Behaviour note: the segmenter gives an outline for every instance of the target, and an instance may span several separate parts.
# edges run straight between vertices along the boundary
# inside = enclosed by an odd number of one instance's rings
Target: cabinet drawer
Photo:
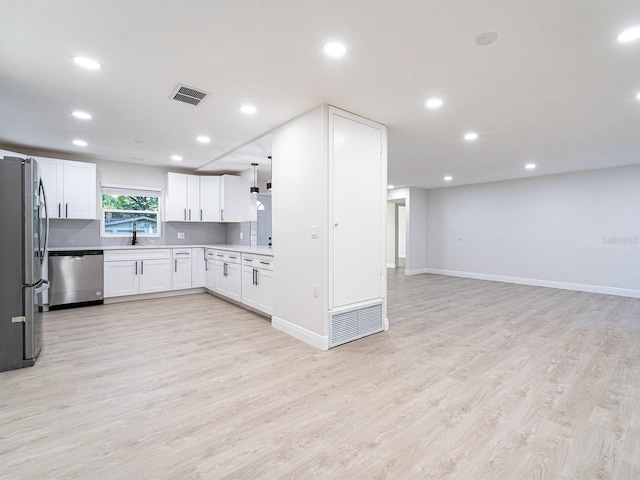
[[[273,257],[269,256],[252,254],[242,254],[242,264],[245,265],[251,266],[255,268],[260,268],[270,270],[274,270],[274,261]]]
[[[241,254],[238,252],[225,252],[225,261],[229,263],[240,264],[241,260]]]
[[[133,249],[121,250],[104,250],[104,261],[116,261],[139,260],[171,259],[171,249],[145,249],[131,248]]]
[[[179,259],[180,258],[190,258],[191,256],[191,249],[189,248],[184,248],[180,249],[172,249],[172,254],[173,258]]]

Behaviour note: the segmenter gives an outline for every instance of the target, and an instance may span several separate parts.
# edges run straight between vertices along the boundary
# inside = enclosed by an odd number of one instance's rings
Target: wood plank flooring
[[[391,270],[389,277],[389,330],[322,353],[272,328],[267,320],[206,294],[48,312],[45,322],[45,348],[35,367],[0,373],[0,479],[273,479],[277,478],[376,479],[640,479],[640,300],[636,299],[430,275],[408,277]]]

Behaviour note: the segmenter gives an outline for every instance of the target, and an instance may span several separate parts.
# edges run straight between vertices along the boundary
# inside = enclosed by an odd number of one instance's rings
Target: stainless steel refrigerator
[[[48,220],[44,188],[39,173],[38,165],[35,160],[10,157],[4,157],[0,162],[0,371],[10,370],[34,365],[41,351],[43,335],[43,294],[50,284],[42,276],[47,244]]]

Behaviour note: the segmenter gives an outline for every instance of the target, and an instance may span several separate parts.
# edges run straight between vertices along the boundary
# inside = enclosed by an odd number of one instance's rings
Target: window
[[[103,184],[101,188],[102,194],[101,236],[131,236],[135,225],[137,236],[160,236],[160,224],[159,219],[161,190],[139,187],[132,187],[109,185]]]

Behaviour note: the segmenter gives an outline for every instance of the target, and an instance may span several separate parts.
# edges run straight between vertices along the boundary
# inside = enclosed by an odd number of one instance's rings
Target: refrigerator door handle
[[[44,261],[44,260],[48,246],[49,221],[48,209],[46,198],[46,192],[41,178],[39,184],[39,189],[42,194],[43,199],[42,203],[44,207],[45,230],[44,235],[44,244],[42,249],[40,253],[40,259],[41,265]]]

